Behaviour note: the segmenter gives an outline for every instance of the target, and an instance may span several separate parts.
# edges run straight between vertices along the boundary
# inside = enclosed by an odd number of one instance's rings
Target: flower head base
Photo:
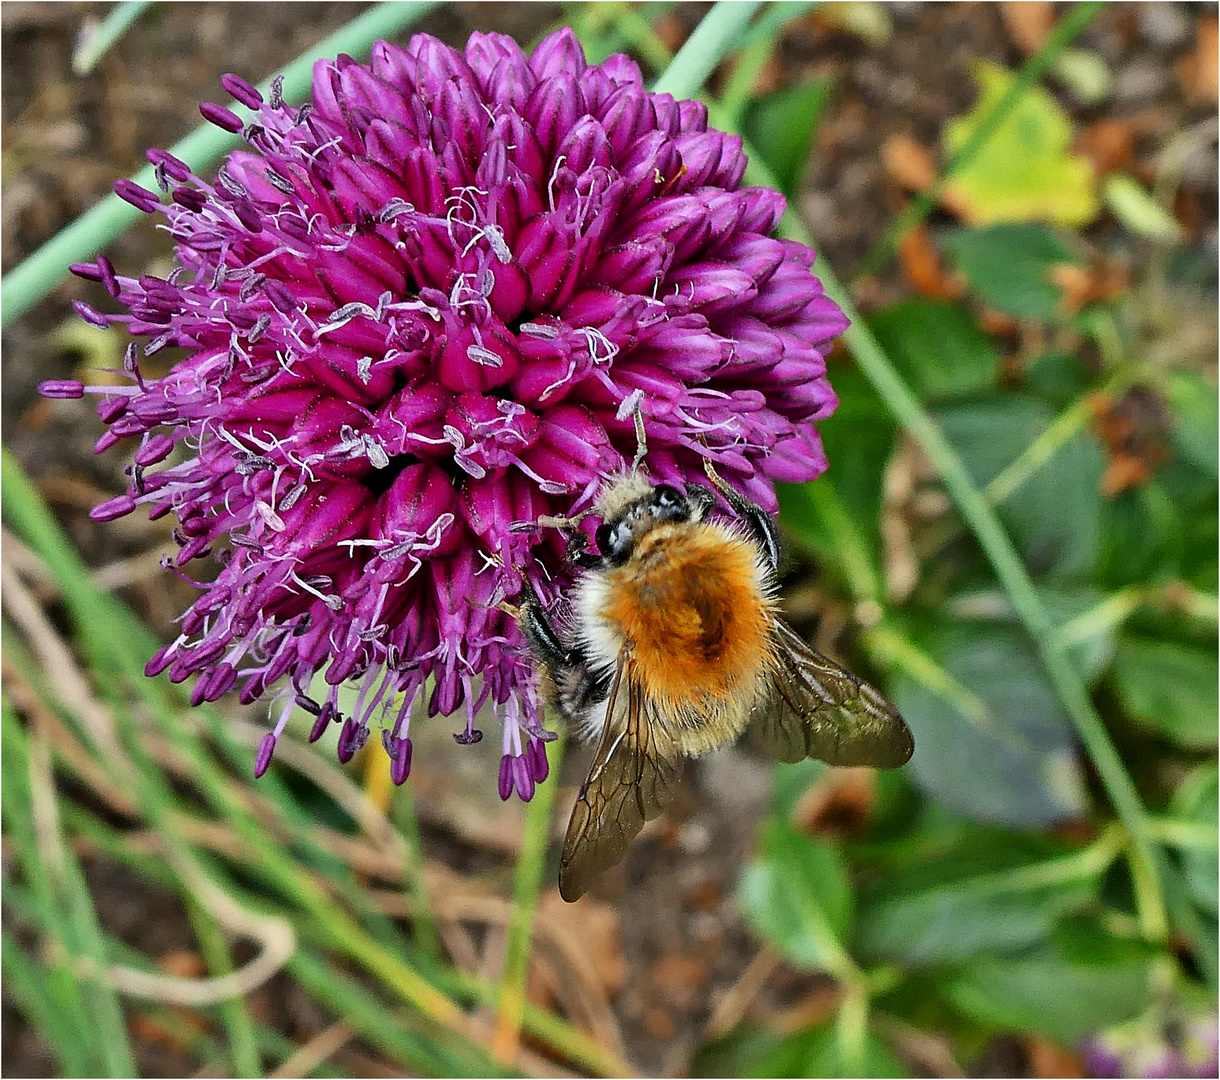
[[[212,184],[162,150],[148,153],[168,202],[126,180],[115,191],[142,211],[164,214],[180,266],[166,279],[120,277],[106,256],[73,270],[102,283],[128,312],[109,316],[78,302],[79,315],[101,326],[124,322],[147,357],[170,345],[188,351],[161,379],[144,376],[134,342],[127,351],[128,388],[101,387],[102,449],[137,437],[129,491],[93,511],[103,521],[147,505],[152,516],[177,515],[178,567],[211,554],[221,569],[182,618],[181,633],[148,663],[148,673],[194,680],[193,701],[215,700],[234,686],[248,703],[284,686],[277,723],[258,753],[256,772],[266,770],[278,735],[296,705],[315,716],[312,739],[339,722],[338,756],[348,761],[379,721],[397,783],[410,772],[412,711],[467,715],[458,742],[478,741],[473,717],[488,702],[504,723],[500,792],[528,799],[547,774],[546,740],[520,633],[499,606],[529,583],[546,602],[563,567],[559,537],[510,529],[512,523],[579,511],[635,450],[632,413],[639,409],[648,430],[650,472],[668,483],[698,479],[704,456],[751,499],[774,507],[773,480],[810,480],[826,467],[814,424],[837,403],[825,376],[824,353],[847,322],[811,274],[812,251],[769,236],[785,206],[777,192],[739,187],[745,164],[739,139],[708,129],[704,106],[645,91],[637,66],[621,55],[591,67],[568,30],[548,37],[529,58],[509,38],[475,34],[463,53],[420,35],[404,49],[381,42],[367,67],[345,57],[315,66],[313,104],[296,110],[229,75],[222,84],[257,115],[243,130],[252,150],[232,153]],[[209,103],[202,115],[229,131],[243,129],[235,113]],[[356,705],[341,717],[336,688],[350,679],[360,683]],[[85,388],[65,380],[43,384],[47,396],[78,397]],[[320,702],[309,696],[317,672],[331,687]]]

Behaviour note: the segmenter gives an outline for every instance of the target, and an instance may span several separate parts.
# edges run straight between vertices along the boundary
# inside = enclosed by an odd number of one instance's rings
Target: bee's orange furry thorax
[[[610,571],[611,580],[601,617],[614,626],[631,649],[633,663],[647,694],[676,710],[699,706],[755,683],[766,665],[771,600],[763,593],[755,550],[748,542],[713,523],[691,527],[660,526],[642,538],[627,565]]]

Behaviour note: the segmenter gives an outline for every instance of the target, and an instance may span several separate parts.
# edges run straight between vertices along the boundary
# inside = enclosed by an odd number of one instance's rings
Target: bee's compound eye
[[[674,487],[667,485],[659,485],[653,491],[652,500],[659,517],[668,520],[684,520],[689,514],[689,500]]]
[[[611,537],[612,537],[611,527],[608,523],[604,523],[597,527],[595,535],[595,540],[597,547],[599,553],[603,556],[610,554]]]

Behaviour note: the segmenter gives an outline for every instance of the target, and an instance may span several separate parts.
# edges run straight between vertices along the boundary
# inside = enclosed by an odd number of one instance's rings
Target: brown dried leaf
[[[882,161],[888,175],[905,189],[918,192],[930,187],[935,182],[936,170],[934,160],[926,149],[910,135],[900,134],[889,137],[882,148]]]
[[[809,787],[792,810],[792,823],[795,828],[805,833],[830,839],[836,839],[859,833],[868,825],[876,790],[876,770],[865,767],[847,767],[827,770],[818,781]]]
[[[1188,99],[1195,104],[1215,104],[1220,103],[1220,28],[1220,21],[1214,16],[1204,16],[1198,20],[1196,47],[1192,52],[1179,58],[1175,65],[1180,82]]]
[[[1035,53],[1044,45],[1054,25],[1055,19],[1054,4],[1045,0],[1018,0],[1018,2],[1004,2],[999,5],[1002,18],[1011,39],[1027,56]]]
[[[899,242],[897,250],[898,261],[905,280],[916,293],[935,299],[952,299],[962,295],[965,288],[964,283],[958,275],[947,272],[932,241],[930,232],[926,225],[921,224],[907,232]]]
[[[1026,1047],[1031,1071],[1034,1077],[1050,1080],[1074,1080],[1088,1075],[1080,1055],[1045,1039],[1035,1036],[1031,1036],[1026,1038]]]
[[[1089,159],[1099,177],[1116,170],[1129,169],[1133,163],[1133,147],[1134,131],[1129,119],[1111,118],[1100,119],[1082,131],[1077,137],[1073,146],[1073,152]]]
[[[582,945],[584,954],[596,973],[600,984],[607,996],[612,996],[621,988],[626,977],[626,962],[622,951],[618,911],[614,907],[600,903],[587,894],[571,905],[563,900],[556,889],[550,889],[541,897],[538,907],[540,921],[564,931],[574,941]]]

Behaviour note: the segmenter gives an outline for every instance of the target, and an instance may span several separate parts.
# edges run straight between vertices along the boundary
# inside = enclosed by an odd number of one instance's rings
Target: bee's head
[[[705,501],[666,483],[648,487],[630,499],[611,508],[602,499],[603,521],[596,531],[595,539],[599,553],[613,565],[621,565],[629,558],[637,541],[648,532],[659,525],[701,520],[706,508]]]

